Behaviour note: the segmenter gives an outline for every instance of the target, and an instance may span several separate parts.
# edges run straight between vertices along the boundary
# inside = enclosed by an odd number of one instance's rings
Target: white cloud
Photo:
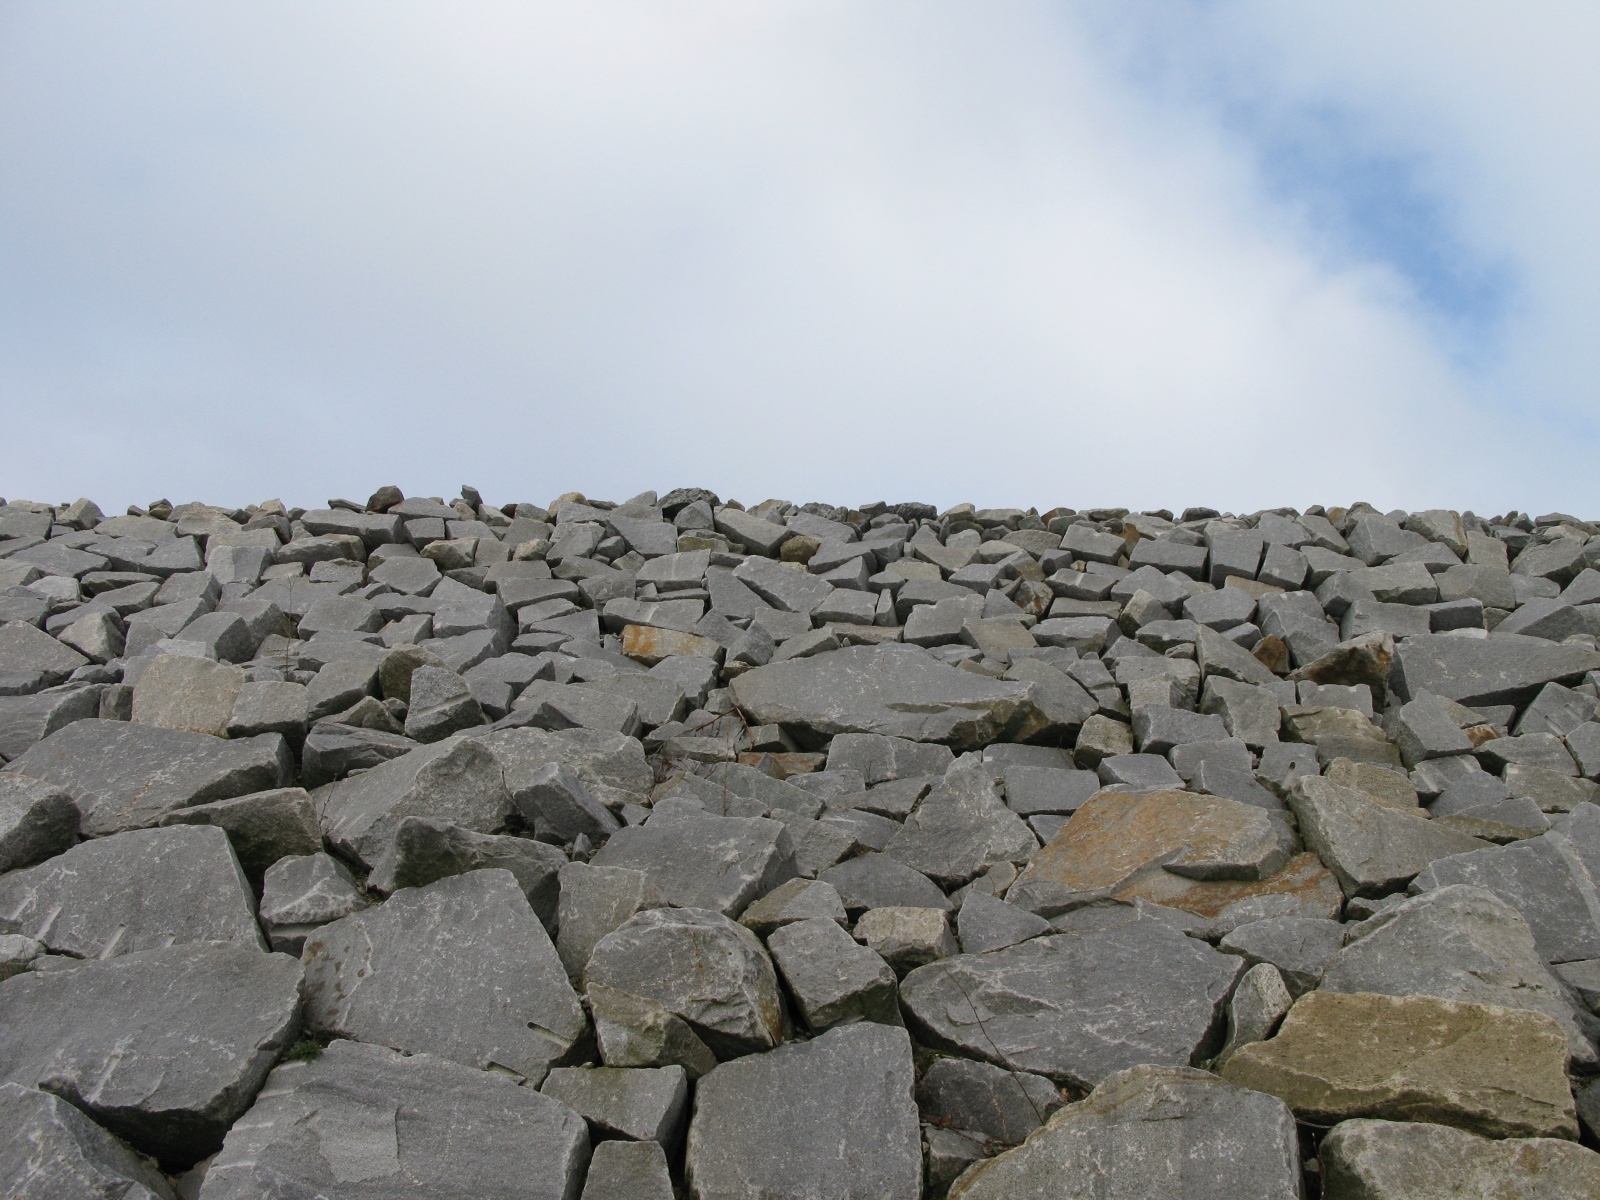
[[[1429,21],[1318,8],[1299,26],[1271,5],[1200,11],[1189,47],[1167,45],[1160,88],[1125,65],[1158,29],[1153,9],[1097,24],[1074,6],[703,4],[10,8],[0,14],[0,407],[12,446],[3,487],[40,498],[285,500],[308,503],[389,483],[448,494],[468,480],[494,498],[544,501],[569,487],[614,497],[697,482],[737,497],[1148,506],[1344,503],[1582,508],[1600,492],[1578,465],[1595,444],[1569,427],[1592,414],[1593,237],[1575,217],[1594,167],[1546,126],[1575,88],[1537,52],[1561,30],[1526,36],[1500,54],[1490,30],[1433,40]],[[1464,369],[1393,263],[1324,253],[1326,233],[1264,184],[1250,145],[1207,99],[1207,73],[1224,68],[1276,105],[1342,105],[1365,136],[1416,155],[1471,246],[1517,264],[1520,305],[1487,372]],[[1529,433],[1498,414],[1525,404]]]

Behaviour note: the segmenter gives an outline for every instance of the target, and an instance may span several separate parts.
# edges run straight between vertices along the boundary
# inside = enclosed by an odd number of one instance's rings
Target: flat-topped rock
[[[685,814],[654,817],[644,825],[620,830],[590,859],[593,865],[631,868],[642,872],[668,903],[687,908],[705,908],[736,917],[753,901],[798,874],[789,830],[784,824],[766,819]]]
[[[1318,1155],[1328,1200],[1452,1200],[1456,1197],[1479,1196],[1503,1200],[1565,1200],[1569,1197],[1600,1195],[1600,1154],[1569,1141],[1552,1138],[1485,1138],[1440,1124],[1359,1118],[1340,1122],[1321,1141]]]
[[[0,1134],[0,1189],[15,1200],[45,1200],[49,1197],[82,1197],[86,1200],[175,1200],[169,1181],[150,1162],[97,1125],[65,1101],[49,1093],[11,1083],[0,1084]]]

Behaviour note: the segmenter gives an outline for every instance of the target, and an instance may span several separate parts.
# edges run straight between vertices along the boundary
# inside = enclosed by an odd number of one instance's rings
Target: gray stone
[[[456,732],[487,723],[483,711],[464,680],[454,672],[443,667],[421,666],[412,673],[405,727],[405,736],[421,742],[437,742]]]
[[[1359,1118],[1340,1122],[1324,1137],[1318,1149],[1327,1200],[1448,1200],[1455,1197],[1491,1197],[1495,1200],[1558,1200],[1600,1194],[1600,1153],[1558,1138],[1486,1138],[1444,1125]]]
[[[1101,786],[1095,772],[1026,765],[1008,765],[1003,768],[1005,803],[1011,810],[1024,818],[1040,814],[1070,814]]]
[[[833,918],[814,917],[787,924],[768,935],[768,949],[805,1026],[815,1034],[838,1025],[864,1020],[899,1025],[895,972],[876,950],[858,944]]]
[[[1398,708],[1392,715],[1390,728],[1407,769],[1414,768],[1420,761],[1472,752],[1473,743],[1456,723],[1447,707],[1431,694],[1423,694]]]
[[[270,680],[244,683],[238,691],[225,732],[229,738],[245,738],[267,733],[279,734],[298,747],[304,742],[309,721],[309,700],[307,687],[294,682]]]
[[[811,1197],[820,1200],[921,1200],[923,1179],[919,1126],[912,1096],[913,1066],[910,1042],[903,1030],[868,1021],[829,1030],[818,1039],[720,1065],[700,1082],[688,1142],[686,1173],[694,1200],[752,1200],[756,1197]]]
[[[853,647],[808,658],[753,668],[732,682],[733,700],[753,724],[781,724],[816,739],[842,733],[875,733],[968,748],[998,739],[1005,731],[1025,728],[1038,717],[1029,697],[1031,685],[993,681],[950,666],[917,649],[895,645]]]
[[[1144,1061],[1183,1066],[1209,1053],[1220,1041],[1223,1004],[1245,964],[1158,922],[1139,922],[1093,933],[1043,937],[982,955],[960,955],[913,971],[901,984],[902,1005],[923,1039],[932,1046],[1043,1075],[1064,1084],[1090,1088],[1110,1074]]]
[[[348,869],[336,860],[321,852],[279,859],[266,873],[258,912],[272,950],[299,956],[306,938],[316,929],[368,906],[368,901],[360,894]]]
[[[498,759],[477,739],[452,739],[415,750],[375,766],[359,775],[336,782],[317,794],[324,834],[328,842],[353,861],[371,869],[387,851],[401,820],[409,816],[429,817],[481,833],[499,832],[514,811]]]
[[[584,1200],[674,1200],[674,1192],[666,1155],[660,1145],[653,1141],[636,1142],[613,1140],[597,1144],[587,1174],[583,1194]]]
[[[81,814],[80,829],[86,835],[97,836],[156,824],[168,811],[284,785],[292,764],[282,738],[273,734],[233,741],[190,732],[91,718],[74,722],[45,738],[4,769],[52,783],[76,802]]]
[[[1301,839],[1338,878],[1346,896],[1380,896],[1403,888],[1434,860],[1482,849],[1485,844],[1480,839],[1438,826],[1421,814],[1384,804],[1352,788],[1343,787],[1320,777],[1301,777],[1289,792],[1288,805],[1298,818]]]
[[[578,1200],[591,1143],[584,1121],[566,1105],[491,1073],[473,1070],[431,1054],[402,1055],[384,1047],[337,1040],[312,1061],[286,1064],[273,1072],[248,1116],[229,1133],[222,1152],[207,1170],[200,1200],[295,1200],[315,1196],[368,1200],[454,1196],[525,1196],[533,1200]]]
[[[1242,975],[1227,1005],[1228,1031],[1225,1044],[1214,1063],[1220,1068],[1240,1047],[1269,1038],[1292,1006],[1293,998],[1278,969],[1269,962],[1259,962]]]
[[[585,1118],[598,1133],[638,1141],[652,1141],[669,1150],[675,1150],[683,1138],[689,1104],[689,1080],[680,1066],[657,1068],[553,1068],[540,1089],[542,1093],[564,1103]]]
[[[1275,1097],[1233,1086],[1211,1074],[1181,1066],[1141,1065],[1106,1077],[1084,1101],[1061,1109],[1022,1146],[973,1167],[950,1189],[951,1200],[994,1200],[1023,1196],[1048,1196],[1055,1200],[1130,1200],[1156,1196],[1178,1200],[1281,1200],[1302,1195],[1297,1131],[1288,1107]]]
[[[247,1107],[278,1054],[292,1041],[299,1024],[300,966],[294,959],[248,947],[196,944],[150,950],[54,971],[24,973],[0,984],[0,1080],[47,1089],[82,1110],[98,1124],[166,1164],[184,1167],[219,1148],[226,1130]]]
[[[584,987],[593,1010],[601,1056],[611,1066],[664,1065],[671,1060],[640,1053],[647,1030],[637,1030],[639,1010],[681,1022],[695,1041],[719,1060],[771,1049],[782,1041],[788,1024],[773,965],[756,936],[719,913],[697,908],[660,908],[643,911],[600,940],[592,952],[584,976]],[[695,1070],[697,1060],[680,1064]]]
[[[322,849],[321,833],[311,799],[302,788],[282,788],[177,810],[164,816],[158,825],[212,825],[224,830],[243,870],[253,884],[259,884],[269,867],[285,856],[315,854]]]
[[[823,871],[818,878],[836,888],[847,911],[853,915],[872,908],[903,906],[951,908],[951,904],[942,891],[925,875],[884,854],[872,853],[848,859]]]
[[[747,907],[740,918],[740,923],[765,939],[778,929],[794,922],[816,918],[831,920],[842,926],[848,921],[843,903],[836,889],[830,884],[814,879],[791,879]]]
[[[645,872],[621,867],[595,866],[581,862],[567,862],[559,868],[558,932],[556,942],[558,953],[570,978],[576,982],[581,979],[595,945],[604,937],[642,910],[666,904]]]
[[[1275,967],[1292,994],[1297,995],[1316,987],[1329,961],[1340,948],[1344,939],[1344,927],[1330,919],[1284,916],[1239,924],[1219,941],[1218,949],[1241,956],[1252,966],[1265,962]]]
[[[1504,785],[1512,796],[1531,799],[1540,810],[1547,812],[1569,812],[1580,803],[1600,803],[1600,786],[1587,779],[1573,777],[1561,772],[1544,768],[1513,763],[1504,768]]]
[[[175,1200],[168,1180],[151,1164],[64,1101],[49,1093],[9,1083],[0,1085],[0,1128],[12,1131],[0,1136],[0,1189],[14,1200],[50,1200],[55,1197],[79,1200]]]
[[[1136,791],[1180,789],[1184,783],[1164,757],[1157,754],[1123,754],[1100,759],[1097,769],[1098,776],[1103,785],[1116,785],[1123,790]]]
[[[0,681],[11,695],[35,691],[64,681],[75,670],[89,662],[87,657],[26,622],[13,620],[0,626]]]
[[[1579,1026],[1564,986],[1543,964],[1527,921],[1508,903],[1480,888],[1456,885],[1428,891],[1366,921],[1353,932],[1349,944],[1333,956],[1320,985],[1323,991],[1435,996],[1445,999],[1542,1012],[1554,1018],[1566,1032],[1574,1062],[1588,1068],[1600,1063],[1600,1057]]]
[[[1006,903],[975,888],[966,893],[956,923],[962,952],[971,955],[1004,948],[1053,931],[1048,921],[1022,908]]]
[[[323,721],[309,732],[302,747],[301,782],[308,789],[317,788],[400,757],[420,748],[420,744],[402,736],[380,730]]]
[[[246,673],[237,666],[176,654],[160,655],[139,677],[134,687],[133,718],[134,723],[222,736],[226,733],[239,692],[247,680]]]
[[[1398,647],[1391,684],[1404,700],[1423,690],[1468,706],[1527,703],[1549,682],[1576,682],[1588,671],[1600,669],[1600,653],[1580,645],[1555,644],[1543,639],[1511,634],[1494,634],[1482,639],[1432,635],[1409,639]]]
[[[856,921],[854,937],[882,957],[899,977],[917,968],[956,954],[959,948],[950,930],[947,914],[942,908],[898,906],[868,910]]]
[[[539,919],[549,928],[555,925],[559,890],[558,873],[568,857],[558,848],[524,837],[480,833],[430,818],[410,816],[399,822],[391,847],[374,867],[367,881],[368,887],[384,895],[405,887],[422,887],[437,880],[486,868],[502,868],[512,873]]]
[[[0,875],[41,862],[70,848],[77,840],[79,813],[70,796],[48,783],[14,773],[0,772]]]
[[[979,1135],[985,1141],[1015,1144],[1021,1142],[1065,1102],[1055,1085],[1041,1076],[1001,1069],[991,1064],[952,1058],[939,1058],[927,1069],[917,1084],[915,1095],[923,1120]]]
[[[584,1050],[587,1021],[546,931],[535,916],[515,877],[508,870],[484,869],[446,878],[425,887],[402,889],[379,907],[362,910],[322,927],[304,943],[306,1018],[311,1028],[412,1053],[434,1053],[485,1071],[492,1067],[538,1083],[551,1065],[562,1065]]]
[[[860,772],[866,786],[870,787],[881,782],[925,775],[943,775],[953,761],[953,752],[945,746],[868,733],[846,733],[836,736],[828,747],[828,764],[830,769],[851,768]]]
[[[728,916],[738,916],[750,903],[797,874],[793,845],[785,825],[762,818],[741,818],[686,814],[667,817],[664,813],[641,826],[621,829],[592,858],[593,865],[629,867],[643,872],[669,903],[685,907],[710,909]]]
[[[54,953],[100,959],[178,944],[225,942],[253,949],[266,949],[256,924],[252,893],[223,830],[206,827],[183,826],[165,829],[136,830],[82,843],[41,864],[0,876],[0,915],[20,933],[43,942]]]
[[[604,842],[621,827],[620,823],[603,804],[595,800],[584,783],[561,762],[549,762],[521,779],[512,799],[525,822],[541,840],[570,845],[578,836],[584,836],[594,843]]]
[[[24,696],[0,696],[0,758],[14,759],[44,738],[73,722],[97,717],[104,689],[98,685],[82,686],[68,684]]]
[[[1000,800],[994,775],[979,763],[962,762],[953,767],[905,822],[883,852],[946,887],[961,885],[999,862],[1025,863],[1038,848],[1038,841],[1023,821]]]
[[[492,752],[503,769],[506,785],[514,798],[532,783],[548,763],[559,763],[568,768],[602,804],[615,809],[628,802],[639,803],[650,793],[654,778],[639,740],[619,733],[585,729],[548,730],[521,728],[475,734],[473,738]]]

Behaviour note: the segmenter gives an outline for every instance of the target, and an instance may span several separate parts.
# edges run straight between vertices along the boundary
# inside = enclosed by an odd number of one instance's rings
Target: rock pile
[[[94,503],[0,505],[0,1193],[29,1198],[547,1197],[551,1200],[879,1200],[1132,1197],[1366,1200],[1600,1195],[1600,527],[1571,517],[1311,508],[1247,514],[762,504],[747,509],[702,490],[494,507],[470,487],[449,503],[386,489],[316,510],[158,503],[108,518]]]

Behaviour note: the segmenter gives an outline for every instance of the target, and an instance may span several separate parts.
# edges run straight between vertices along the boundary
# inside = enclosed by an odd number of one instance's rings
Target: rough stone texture
[[[1438,1124],[1358,1118],[1341,1122],[1320,1142],[1319,1153],[1326,1200],[1453,1200],[1458,1197],[1484,1197],[1490,1200],[1567,1200],[1600,1194],[1600,1153],[1555,1138],[1510,1138],[1494,1140]]]
[[[166,829],[137,830],[83,843],[39,865],[0,876],[0,918],[12,922],[17,932],[43,942],[53,953],[96,959],[196,942],[227,942],[243,948],[266,949],[254,918],[253,894],[223,831],[208,827],[183,826]]]
[[[312,1061],[285,1064],[272,1073],[247,1116],[229,1133],[221,1153],[207,1171],[199,1200],[304,1200],[315,1195],[350,1200],[421,1200],[425,1197],[527,1197],[531,1200],[578,1200],[591,1143],[583,1119],[566,1105],[507,1079],[428,1054],[402,1055],[384,1047],[337,1040]]]
[[[162,818],[159,825],[213,825],[225,831],[243,870],[252,881],[259,882],[269,867],[285,856],[316,854],[322,847],[321,832],[310,796],[302,788],[283,788],[177,810]]]
[[[815,1033],[857,1020],[872,1020],[890,1024],[899,1024],[895,972],[876,950],[859,944],[834,920],[820,916],[786,924],[769,935],[766,945],[805,1026]]]
[[[247,677],[242,668],[201,658],[169,654],[159,656],[141,675],[134,687],[132,720],[136,723],[221,736],[227,732],[236,701]]]
[[[602,804],[617,806],[627,802],[639,802],[650,790],[654,779],[639,740],[616,733],[581,728],[554,730],[521,728],[498,730],[473,737],[492,752],[503,769],[506,787],[515,799],[544,766],[557,762],[573,773]]]
[[[675,1195],[665,1152],[655,1141],[637,1142],[614,1140],[602,1142],[596,1146],[588,1169],[583,1195],[588,1200],[674,1200]]]
[[[524,837],[482,834],[447,823],[419,817],[407,817],[399,823],[391,847],[368,876],[367,887],[384,895],[405,887],[420,887],[444,878],[483,868],[502,868],[513,873],[538,918],[548,927],[554,925],[558,900],[558,871],[569,861],[558,848]]]
[[[79,813],[70,796],[48,783],[16,774],[0,772],[0,873],[31,865],[68,849],[77,839]]]
[[[1580,645],[1566,645],[1517,634],[1496,634],[1482,640],[1433,635],[1407,639],[1398,649],[1390,683],[1404,700],[1422,691],[1470,706],[1526,703],[1550,682],[1574,683],[1589,671],[1600,669],[1600,653]]]
[[[50,782],[71,797],[81,811],[80,831],[90,837],[155,825],[170,811],[286,785],[291,764],[287,748],[280,735],[270,734],[234,741],[183,731],[95,719],[75,722],[54,733],[6,766],[4,770]]]
[[[770,819],[688,815],[656,816],[644,825],[619,831],[591,860],[593,865],[628,867],[642,872],[669,903],[688,908],[704,908],[737,917],[751,902],[798,874],[788,827]]]
[[[990,1064],[955,1058],[940,1058],[925,1070],[916,1088],[916,1098],[923,1120],[977,1134],[985,1140],[1015,1144],[1023,1140],[1065,1102],[1055,1085],[1041,1076],[1007,1070]]]
[[[993,681],[953,668],[919,651],[896,646],[862,646],[756,668],[739,676],[732,684],[733,699],[752,724],[780,724],[820,737],[843,733],[874,733],[925,742],[943,742],[962,750],[996,740],[1009,728],[1025,726],[1036,719],[1028,684]]]
[[[84,1111],[100,1125],[164,1163],[183,1167],[218,1149],[230,1124],[246,1109],[280,1051],[292,1041],[300,1022],[300,965],[292,958],[234,946],[188,945],[137,953],[57,971],[24,973],[0,984],[0,1080],[51,1091]]]
[[[1227,1014],[1228,1026],[1226,1043],[1213,1064],[1218,1070],[1242,1046],[1264,1040],[1272,1035],[1292,1005],[1293,999],[1278,969],[1270,963],[1261,962],[1250,968],[1240,979],[1228,1003]]]
[[[959,886],[999,862],[1025,863],[1038,848],[1038,841],[1024,822],[1000,799],[998,785],[989,771],[980,764],[963,762],[953,767],[914,811],[884,849],[884,853],[947,887]]]
[[[1187,1065],[1220,1044],[1223,1003],[1245,964],[1157,922],[1141,922],[1093,933],[1042,937],[986,954],[956,956],[913,971],[901,984],[902,1005],[918,1034],[935,1047],[1046,1076],[1061,1083],[1090,1088],[1109,1074],[1143,1062]]]
[[[674,1152],[684,1135],[689,1101],[689,1079],[681,1067],[671,1066],[662,1068],[555,1068],[550,1072],[540,1090],[544,1094],[565,1103],[586,1119],[597,1131],[613,1137],[653,1141]]]
[[[855,937],[887,962],[897,975],[904,975],[918,967],[951,956],[959,951],[945,912],[938,908],[889,907],[868,910],[856,922]]]
[[[782,1040],[787,1021],[773,966],[757,937],[718,912],[692,908],[658,908],[639,913],[595,945],[584,975],[584,987],[594,1008],[601,1053],[608,1065],[630,1066],[630,1015],[642,1006],[679,1019],[718,1060],[770,1049]]]
[[[0,1158],[0,1190],[14,1200],[175,1200],[171,1186],[156,1168],[66,1102],[49,1093],[8,1083],[0,1085]]]
[[[921,1200],[923,1175],[917,1111],[912,1098],[913,1072],[911,1047],[904,1030],[868,1022],[832,1029],[813,1041],[722,1064],[700,1081],[688,1141],[686,1175],[695,1200],[748,1200],[752,1197],[803,1197],[818,1200]]]
[[[640,911],[666,904],[646,873],[629,868],[597,866],[580,862],[568,862],[558,869],[557,951],[569,976],[574,981],[580,980],[595,944]]]
[[[404,889],[379,906],[359,911],[321,928],[305,942],[306,1018],[311,1028],[412,1053],[434,1053],[482,1070],[494,1067],[538,1083],[551,1065],[559,1065],[583,1048],[588,1024],[546,932],[511,872],[489,868],[451,877],[422,888]]]
[[[265,874],[259,915],[272,949],[300,956],[305,939],[317,928],[368,906],[346,867],[328,855],[319,853],[280,859]]]
[[[1274,1038],[1243,1047],[1229,1059],[1222,1073],[1230,1082],[1283,1097],[1300,1119],[1329,1125],[1354,1116],[1437,1122],[1494,1137],[1577,1137],[1577,1124],[1571,1091],[1565,1073],[1567,1039],[1559,1024],[1545,1014],[1417,996],[1393,997],[1371,994],[1340,994],[1317,991],[1297,1000]]]
[[[1345,928],[1334,920],[1290,916],[1268,918],[1239,925],[1218,941],[1218,948],[1226,952],[1238,954],[1252,965],[1267,963],[1275,967],[1290,990],[1297,995],[1318,986],[1328,962],[1341,947],[1345,934]]]
[[[1062,1200],[1137,1200],[1156,1196],[1178,1200],[1287,1200],[1302,1195],[1296,1127],[1287,1107],[1278,1099],[1233,1086],[1205,1072],[1182,1067],[1142,1065],[1108,1076],[1085,1100],[1061,1109],[1020,1147],[972,1167],[950,1189],[951,1200],[1011,1200],[1016,1197],[1045,1196]]]
[[[1380,896],[1403,887],[1434,860],[1485,848],[1483,840],[1435,824],[1425,817],[1378,801],[1365,794],[1318,777],[1301,777],[1290,791],[1288,803],[1299,821],[1300,834],[1307,846],[1334,872],[1348,896]]]
[[[778,928],[799,921],[819,917],[832,920],[842,926],[847,922],[847,914],[838,892],[831,884],[815,880],[792,879],[776,888],[744,910],[739,922],[764,939]]]

